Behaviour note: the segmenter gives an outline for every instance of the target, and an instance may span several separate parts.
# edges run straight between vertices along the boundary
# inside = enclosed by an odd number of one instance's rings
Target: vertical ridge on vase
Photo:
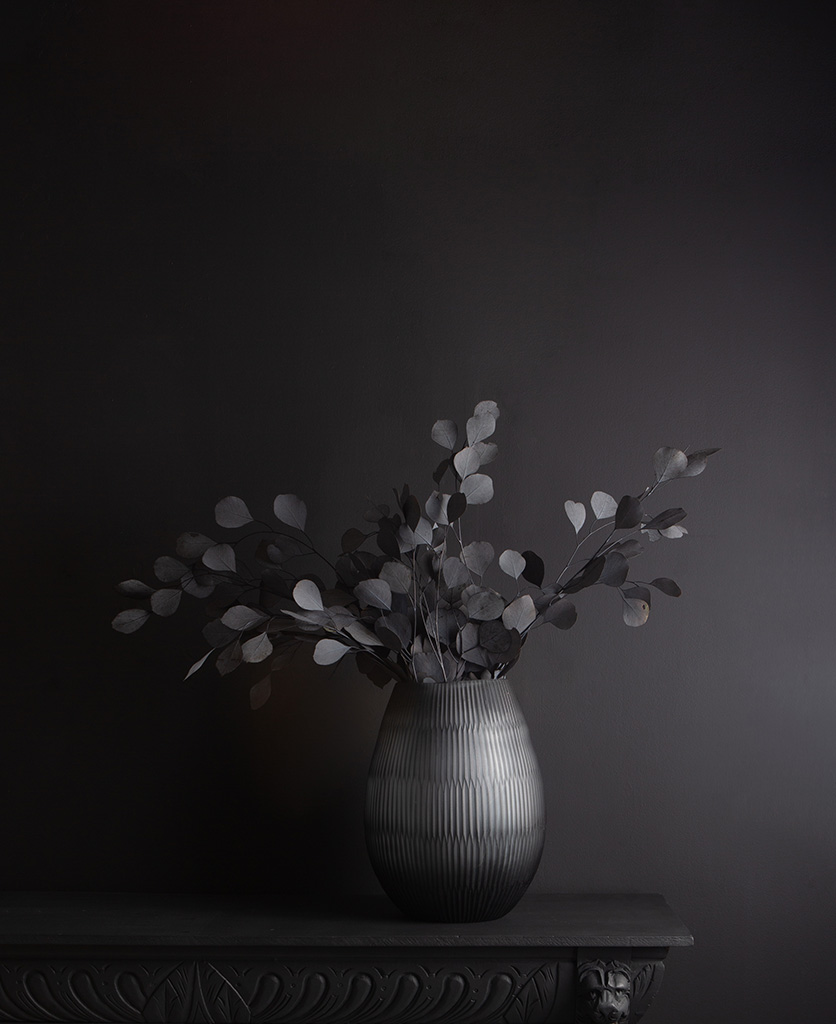
[[[383,719],[370,770],[366,803],[366,839],[371,863],[383,887],[396,904],[410,916],[435,920],[487,920],[505,915],[527,889],[539,863],[545,835],[545,816],[541,777],[522,712],[505,678],[446,682],[397,682]]]

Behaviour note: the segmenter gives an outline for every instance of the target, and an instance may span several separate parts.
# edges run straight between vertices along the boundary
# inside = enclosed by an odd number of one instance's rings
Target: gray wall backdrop
[[[690,537],[651,548],[646,572],[677,578],[685,592],[677,602],[658,597],[646,628],[626,629],[611,591],[586,592],[574,631],[535,633],[514,676],[546,779],[550,830],[536,891],[661,891],[696,934],[696,948],[677,952],[652,1016],[662,1024],[821,1020],[819,978],[830,976],[836,936],[836,632],[833,627],[834,541],[834,94],[830,37],[803,4],[583,2],[110,2],[5,4],[2,11],[4,291],[2,345],[4,639],[0,715],[4,819],[0,875],[6,889],[377,891],[364,854],[361,820],[365,771],[387,695],[342,665],[334,673],[299,670],[258,714],[248,708],[249,678],[182,675],[203,650],[196,605],[129,638],[111,632],[116,580],[143,577],[185,528],[211,532],[214,502],[235,493],[266,515],[276,492],[297,492],[309,502],[311,528],[327,547],[394,483],[427,492],[438,453],[428,434],[436,417],[464,418],[483,397],[501,403],[495,500],[470,525],[497,547],[533,548],[556,566],[574,537],[562,502],[643,486],[657,445],[723,446],[703,477],[670,484],[666,496],[689,510]]]

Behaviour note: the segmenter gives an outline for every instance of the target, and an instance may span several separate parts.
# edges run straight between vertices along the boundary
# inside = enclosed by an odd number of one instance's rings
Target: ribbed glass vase
[[[365,817],[367,847],[372,865],[385,892],[406,915],[421,920],[461,922],[493,920],[506,914],[524,894],[537,870],[545,838],[545,811],[541,776],[522,712],[506,678],[444,682],[397,682],[384,715],[369,772]]]

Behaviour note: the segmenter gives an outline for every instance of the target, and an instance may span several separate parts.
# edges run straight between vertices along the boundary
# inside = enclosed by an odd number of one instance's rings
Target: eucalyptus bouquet
[[[187,679],[212,658],[222,676],[245,664],[269,663],[269,673],[249,691],[252,707],[259,707],[270,695],[271,675],[283,668],[302,643],[313,644],[313,661],[324,666],[352,654],[359,670],[380,686],[394,679],[443,681],[504,676],[516,662],[532,630],[544,624],[568,630],[578,618],[573,596],[594,584],[609,587],[618,597],[626,625],[644,625],[651,609],[651,589],[676,598],[681,590],[672,579],[630,580],[631,561],[643,551],[642,541],[685,536],[685,510],[676,506],[651,514],[644,505],[663,483],[700,474],[716,448],[686,453],[671,447],[658,448],[652,460],[656,478],[638,495],[626,494],[619,501],[604,491],[595,491],[589,505],[568,499],[564,509],[577,535],[574,549],[563,569],[547,582],[544,562],[533,550],[504,550],[497,560],[490,542],[464,539],[461,520],[470,506],[485,504],[493,497],[493,481],[484,470],[498,455],[494,437],[500,411],[494,401],[477,404],[462,436],[453,420],[437,420],[430,436],[446,453],[432,475],[435,487],[423,503],[405,484],[390,504],[372,505],[364,515],[365,529],[349,528],[342,536],[339,555],[332,561],[316,547],[307,530],[307,505],[294,494],[278,494],[273,503],[274,522],[255,519],[242,499],[230,495],[215,505],[215,522],[234,536],[220,541],[196,532],[182,533],[176,543],[176,556],[160,556],[153,565],[159,588],[131,579],[118,584],[119,593],[143,602],[118,614],[111,625],[122,633],[136,632],[152,615],[172,616],[184,594],[205,602],[208,620],[201,633],[209,649],[188,671]],[[505,584],[504,592],[487,581],[495,560]]]

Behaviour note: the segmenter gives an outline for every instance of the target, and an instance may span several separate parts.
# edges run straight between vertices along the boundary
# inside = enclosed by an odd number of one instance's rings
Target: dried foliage
[[[497,558],[492,544],[477,539],[465,543],[461,520],[468,507],[490,501],[494,484],[484,469],[498,454],[493,437],[500,412],[495,402],[485,400],[477,405],[462,434],[452,420],[438,420],[430,437],[448,453],[432,475],[437,486],[422,503],[405,484],[390,504],[373,505],[364,515],[366,529],[350,528],[342,536],[340,555],[333,562],[317,549],[307,531],[307,506],[296,494],[277,495],[272,506],[276,523],[255,519],[242,499],[230,495],[215,505],[215,523],[238,536],[221,542],[195,532],[181,534],[176,543],[177,557],[161,556],[153,566],[160,588],[131,579],[118,584],[118,592],[142,604],[117,614],[111,625],[120,632],[133,633],[154,615],[169,616],[177,610],[183,593],[204,601],[209,618],[202,634],[210,649],[188,670],[187,679],[212,658],[221,675],[243,665],[268,663],[268,674],[251,688],[252,708],[260,707],[270,696],[272,674],[281,670],[301,643],[312,643],[315,662],[329,666],[352,654],[360,670],[379,686],[394,678],[447,680],[504,675],[514,666],[531,631],[544,623],[566,630],[576,622],[578,612],[570,597],[594,584],[609,587],[619,595],[624,623],[638,627],[648,620],[652,588],[674,598],[682,593],[675,581],[662,577],[646,582],[630,579],[631,560],[643,551],[640,540],[677,539],[686,534],[684,509],[674,507],[650,514],[644,505],[661,485],[677,478],[699,475],[716,448],[687,454],[675,448],[660,448],[653,457],[655,479],[638,495],[624,495],[620,500],[596,490],[588,504],[568,499],[563,507],[576,535],[575,549],[561,572],[547,585],[544,560],[533,551],[504,550]],[[504,592],[487,581],[494,565],[506,581]],[[329,585],[317,574],[327,570]]]

